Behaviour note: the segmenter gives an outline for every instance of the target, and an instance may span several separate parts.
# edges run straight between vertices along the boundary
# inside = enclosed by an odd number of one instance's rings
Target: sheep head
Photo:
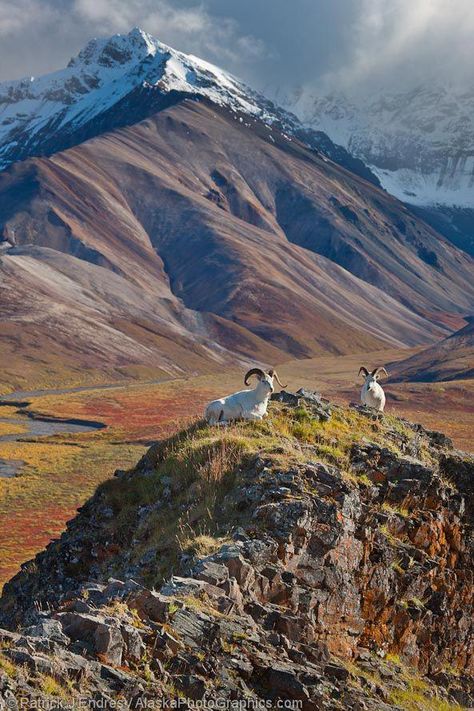
[[[371,378],[377,380],[379,379],[382,372],[388,377],[388,373],[384,367],[378,367],[374,369],[370,372],[365,366],[361,366],[358,374],[359,376],[362,374],[364,378],[370,377]]]
[[[281,387],[287,387],[280,380],[277,373],[275,369],[270,369],[266,372],[258,368],[253,368],[248,371],[245,376],[244,381],[245,385],[249,386],[249,380],[251,376],[255,375],[259,381],[261,383],[267,386],[272,393],[274,391],[273,382],[275,378]]]
[[[246,374],[244,378],[244,383],[247,387],[249,384],[249,378],[254,375],[256,375],[258,379],[258,380],[262,381],[265,377],[265,375],[264,371],[258,368],[251,368]]]

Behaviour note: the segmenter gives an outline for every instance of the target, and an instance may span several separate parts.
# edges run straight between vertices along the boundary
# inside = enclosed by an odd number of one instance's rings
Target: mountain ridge
[[[341,92],[320,96],[303,89],[288,93],[274,92],[284,106],[295,112],[305,125],[317,126],[349,151],[366,162],[376,174],[385,188],[402,201],[416,205],[472,208],[472,189],[474,185],[474,125],[472,118],[474,95],[472,91],[456,91],[453,87],[421,85],[405,91],[390,93],[376,90],[372,95],[355,98]]]
[[[391,369],[393,382],[408,380],[418,382],[446,381],[470,379],[474,377],[474,315],[467,318],[467,323],[463,328],[411,357],[395,364]]]
[[[226,348],[248,358],[251,353],[266,363],[323,352],[347,352],[349,342],[364,350],[378,348],[384,342],[410,345],[429,342],[450,332],[450,319],[460,319],[472,302],[462,274],[470,260],[446,243],[441,243],[427,227],[410,217],[395,200],[281,133],[258,123],[249,127],[238,121],[228,109],[186,99],[131,127],[116,130],[48,158],[31,158],[0,173],[1,233],[4,247],[2,263],[8,271],[12,291],[3,291],[4,299],[15,289],[23,294],[21,271],[26,260],[37,259],[39,275],[54,256],[47,249],[59,251],[54,263],[96,292],[99,281],[76,269],[90,262],[104,274],[104,285],[121,278],[145,294],[139,321],[154,323],[160,334],[170,333],[167,323],[203,337],[220,333]],[[37,317],[26,322],[17,305],[7,307],[8,320],[20,318],[28,331],[39,316],[46,331],[50,319],[63,319],[55,304],[39,310],[34,303],[38,289],[33,286],[21,300]],[[101,287],[100,301],[111,304],[100,319],[137,319],[110,284],[109,297]],[[75,300],[76,321],[82,311],[83,296]],[[95,349],[94,363],[104,363],[100,347]],[[218,348],[212,357],[220,362],[226,353]],[[62,328],[70,333],[66,309]],[[212,340],[203,341],[204,349],[212,348]],[[150,366],[153,351],[145,359]]]

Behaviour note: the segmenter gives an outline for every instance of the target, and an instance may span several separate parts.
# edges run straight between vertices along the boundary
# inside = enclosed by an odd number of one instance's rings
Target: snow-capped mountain
[[[107,130],[134,123],[173,101],[173,97],[185,95],[204,98],[235,111],[237,121],[252,117],[302,139],[311,147],[322,151],[332,159],[375,183],[376,179],[360,160],[354,160],[341,146],[335,146],[322,132],[305,129],[295,116],[282,109],[223,70],[196,57],[174,50],[137,27],[127,34],[104,39],[93,39],[66,68],[41,77],[0,83],[0,170],[14,162],[32,156],[47,155],[69,147]]]
[[[195,57],[185,55],[166,46],[138,28],[134,28],[128,35],[116,35],[108,39],[93,39],[65,69],[40,77],[0,83],[0,167],[42,148],[43,144],[54,134],[59,136],[76,131],[117,104],[136,88],[156,88],[163,93],[174,91],[187,92],[208,97],[217,104],[225,104],[249,114],[260,114],[261,110],[247,89],[225,72]]]
[[[474,208],[474,88],[468,91],[444,86],[418,86],[407,92],[387,94],[381,93],[368,97],[350,98],[339,93],[322,97],[299,88],[292,92],[274,92],[275,100],[287,109],[295,113],[304,124],[327,133],[333,141],[345,147],[350,153],[364,161],[377,176],[386,190],[405,202],[419,206],[444,206]]]

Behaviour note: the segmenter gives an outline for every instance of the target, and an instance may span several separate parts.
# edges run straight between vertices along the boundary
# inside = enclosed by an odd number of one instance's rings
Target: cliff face
[[[1,622],[15,631],[0,631],[3,649],[0,694],[32,699],[48,693],[62,694],[65,702],[81,695],[88,699],[127,699],[135,709],[145,699],[287,700],[300,701],[303,709],[450,709],[474,705],[472,518],[473,457],[453,450],[448,438],[390,416],[379,418],[366,410],[337,408],[308,393],[299,397],[283,394],[266,421],[213,429],[199,425],[153,447],[133,471],[119,472],[85,505],[60,539],[30,563],[7,585],[0,603]]]

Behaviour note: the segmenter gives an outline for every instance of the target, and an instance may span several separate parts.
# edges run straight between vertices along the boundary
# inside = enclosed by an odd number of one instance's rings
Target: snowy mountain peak
[[[105,67],[110,67],[116,64],[123,64],[133,61],[141,61],[148,56],[154,56],[160,50],[165,47],[137,26],[126,35],[116,34],[107,39],[101,39],[95,38],[89,41],[76,57],[72,58],[68,65],[68,68],[93,65],[94,64]]]
[[[73,134],[138,90],[164,95],[173,91],[206,97],[214,102],[251,115],[265,117],[271,122],[267,101],[226,72],[199,58],[179,52],[163,44],[139,28],[135,28],[125,35],[117,34],[109,38],[91,40],[79,54],[71,60],[66,68],[41,77],[0,83],[0,170],[15,160],[50,152],[55,138],[61,147],[68,145],[63,140],[66,134]]]
[[[349,97],[337,92],[323,96],[301,89],[278,96],[280,103],[289,110],[294,112],[303,123],[326,132],[334,141],[365,162],[378,177],[385,188],[401,200],[421,206],[443,205],[447,206],[472,207],[474,203],[474,89],[470,91],[455,86],[435,85],[417,85],[405,91],[397,92],[377,92],[367,97]]]
[[[66,68],[41,77],[0,83],[0,170],[15,162],[31,156],[49,155],[82,142],[107,131],[141,121],[180,97],[205,98],[217,105],[230,109],[239,121],[259,120],[269,127],[276,126],[285,134],[299,138],[308,145],[368,180],[378,184],[377,179],[360,160],[355,159],[320,131],[303,126],[295,115],[279,107],[225,71],[197,57],[180,52],[162,43],[137,27],[127,34],[91,40],[78,55],[71,60]]]

